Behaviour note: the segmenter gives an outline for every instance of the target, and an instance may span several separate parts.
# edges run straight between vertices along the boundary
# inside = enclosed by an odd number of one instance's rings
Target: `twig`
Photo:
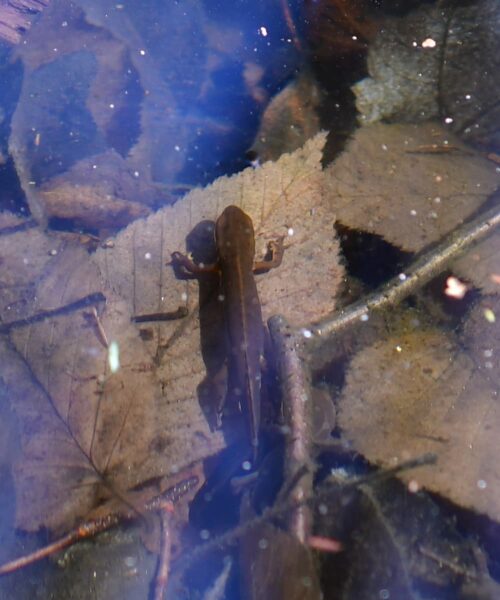
[[[186,307],[180,306],[177,310],[170,312],[154,313],[139,315],[135,315],[131,317],[131,321],[137,323],[153,322],[170,321],[175,320],[186,317],[188,315],[188,311]]]
[[[298,35],[288,3],[288,0],[281,0],[281,4],[286,24],[290,32],[293,43],[296,48],[299,52],[303,52],[303,48]]]
[[[304,342],[311,345],[317,342],[317,338],[326,336],[342,331],[354,323],[367,318],[372,311],[386,309],[397,304],[437,275],[453,260],[470,247],[491,233],[500,223],[500,208],[496,206],[477,218],[454,231],[439,245],[425,254],[410,267],[407,272],[393,279],[380,290],[353,304],[346,308],[332,314],[314,325],[310,328],[311,336]]]
[[[225,590],[231,569],[233,562],[229,556],[225,559],[223,568],[221,572],[217,577],[211,588],[208,589],[203,598],[203,600],[223,600],[225,597]]]
[[[91,306],[104,302],[106,302],[106,297],[100,292],[96,292],[60,307],[39,312],[28,317],[21,319],[5,323],[0,325],[0,333],[9,333],[11,330],[26,326],[52,318],[63,315]]]
[[[168,580],[169,571],[171,556],[172,539],[171,530],[171,521],[170,516],[174,509],[174,508],[171,502],[166,502],[160,511],[160,515],[162,531],[161,549],[158,569],[155,586],[154,596],[154,600],[163,600]]]
[[[122,523],[130,522],[136,519],[138,515],[133,510],[123,513],[111,513],[101,518],[88,521],[54,542],[29,554],[4,564],[0,568],[0,576],[11,573],[36,562],[72,545],[78,541],[92,537],[101,532],[105,531]],[[175,503],[198,484],[198,477],[190,477],[169,488],[159,495],[154,497],[144,505],[144,511],[149,512],[159,510],[168,503]]]
[[[288,326],[283,317],[274,317],[269,320],[269,328],[278,356],[278,362],[283,390],[283,404],[285,416],[285,422],[289,429],[289,442],[286,446],[285,465],[285,482],[291,481],[305,466],[305,475],[299,478],[291,493],[291,498],[299,503],[304,499],[311,496],[313,480],[313,470],[311,456],[312,444],[311,440],[312,404],[310,389],[309,373],[306,369],[305,362],[301,356],[301,345],[294,336],[288,336]],[[289,530],[300,542],[305,543],[309,535],[312,521],[309,506],[302,504],[291,513],[289,520]]]

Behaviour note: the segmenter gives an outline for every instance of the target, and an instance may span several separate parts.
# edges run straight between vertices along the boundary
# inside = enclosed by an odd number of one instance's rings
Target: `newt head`
[[[253,224],[251,218],[243,210],[236,206],[230,205],[224,209],[224,210],[216,221],[215,234],[216,243],[219,255],[219,260],[223,262],[235,260],[244,261],[245,264],[253,262],[255,251],[255,240]]]

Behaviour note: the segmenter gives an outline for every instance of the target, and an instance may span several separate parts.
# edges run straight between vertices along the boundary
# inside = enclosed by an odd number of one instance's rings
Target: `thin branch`
[[[161,509],[160,514],[162,533],[161,547],[158,570],[156,578],[154,596],[154,600],[163,600],[168,581],[170,565],[172,544],[171,525],[170,515],[173,511],[173,505],[167,502]]]
[[[283,404],[289,441],[286,446],[285,467],[285,482],[290,482],[305,466],[305,474],[298,479],[291,492],[291,498],[298,502],[311,496],[313,483],[313,467],[311,458],[312,440],[311,430],[312,414],[312,406],[310,378],[295,337],[287,335],[288,326],[282,317],[275,317],[269,320],[269,328],[277,352],[279,369],[283,390]],[[293,511],[289,519],[289,530],[300,542],[305,543],[309,536],[312,520],[309,507],[303,504]]]
[[[441,272],[463,252],[493,232],[500,223],[500,208],[496,206],[477,218],[455,230],[433,249],[426,253],[419,259],[404,273],[396,277],[380,290],[349,306],[328,316],[310,328],[311,336],[304,342],[311,345],[317,342],[317,338],[337,333],[358,322],[367,318],[372,311],[385,309],[395,306]]]
[[[296,48],[299,52],[303,52],[302,44],[301,43],[294,22],[289,5],[287,0],[281,0],[281,5],[286,24],[290,32],[293,43]]]
[[[0,334],[9,333],[11,330],[23,327],[55,317],[68,314],[84,308],[94,306],[99,303],[106,302],[105,296],[100,292],[96,292],[62,306],[52,309],[42,311],[25,318],[1,324],[0,325]]]
[[[99,533],[110,529],[120,524],[134,521],[138,515],[134,509],[123,513],[111,513],[101,518],[91,520],[82,524],[66,535],[50,544],[31,553],[0,566],[0,576],[9,574],[41,560],[61,550],[70,546],[78,541],[92,537]],[[198,484],[198,477],[190,477],[169,488],[159,495],[146,502],[141,509],[147,512],[152,512],[163,508],[167,505],[175,504],[183,496]]]

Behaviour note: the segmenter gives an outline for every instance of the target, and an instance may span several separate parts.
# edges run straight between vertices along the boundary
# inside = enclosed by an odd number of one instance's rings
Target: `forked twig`
[[[131,522],[138,518],[137,512],[130,510],[120,513],[111,513],[101,518],[90,520],[82,524],[58,540],[31,553],[0,566],[0,576],[8,574],[23,568],[70,546],[78,541],[92,537],[99,533],[110,529],[120,524]],[[146,513],[162,509],[169,504],[174,505],[183,496],[198,484],[198,477],[190,477],[167,489],[144,504],[143,509]]]
[[[176,564],[177,578],[197,561],[208,554],[221,548],[232,544],[252,530],[274,518],[279,517],[304,505],[310,505],[314,502],[326,498],[331,492],[331,483],[329,479],[318,486],[315,492],[300,500],[290,497],[265,509],[259,516],[254,517],[231,530],[197,547],[187,556],[178,560]],[[437,462],[436,454],[428,453],[419,457],[405,461],[394,467],[377,471],[364,476],[357,477],[343,484],[340,493],[347,493],[363,484],[372,484],[387,480],[404,471],[423,466],[432,465]]]

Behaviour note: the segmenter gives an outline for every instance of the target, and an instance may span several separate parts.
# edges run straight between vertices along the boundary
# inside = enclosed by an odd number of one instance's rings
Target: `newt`
[[[268,243],[268,250],[271,255],[271,259],[255,262],[255,235],[251,218],[239,207],[232,205],[225,208],[215,223],[215,243],[217,255],[216,263],[209,265],[196,264],[186,256],[178,252],[172,253],[172,264],[177,264],[193,275],[213,273],[219,274],[220,296],[223,306],[227,345],[227,355],[229,378],[234,388],[231,392],[238,396],[240,407],[247,421],[254,463],[257,459],[260,421],[261,387],[261,372],[263,360],[265,333],[260,302],[255,281],[254,274],[267,271],[280,265],[283,257],[283,237]]]

